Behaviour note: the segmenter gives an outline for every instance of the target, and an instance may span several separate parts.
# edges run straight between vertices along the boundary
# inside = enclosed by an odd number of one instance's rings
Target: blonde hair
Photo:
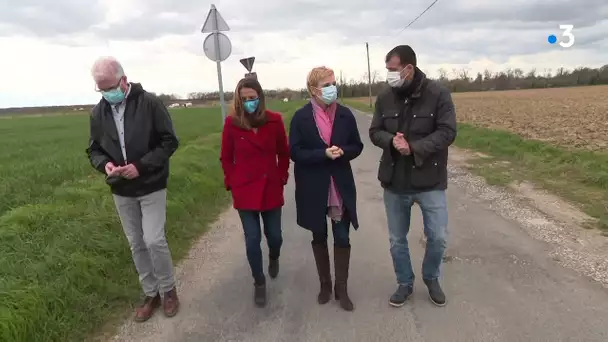
[[[307,89],[310,96],[314,98],[313,88],[317,88],[319,83],[324,79],[330,76],[334,75],[334,71],[327,67],[323,66],[319,66],[312,69],[309,73],[307,77]]]

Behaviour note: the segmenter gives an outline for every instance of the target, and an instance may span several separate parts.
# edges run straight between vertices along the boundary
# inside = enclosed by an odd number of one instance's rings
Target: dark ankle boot
[[[273,279],[277,277],[279,272],[279,259],[277,258],[275,259],[269,259],[268,272],[270,277]]]
[[[264,307],[266,304],[266,288],[265,279],[263,280],[260,279],[254,283],[254,301],[256,306],[260,307]]]
[[[312,244],[313,253],[314,255],[320,282],[320,291],[318,295],[318,303],[323,304],[327,303],[330,299],[332,291],[332,283],[330,271],[330,263],[329,258],[328,247],[326,243],[322,244]]]
[[[348,295],[347,288],[348,273],[349,269],[350,252],[351,248],[350,247],[342,247],[334,246],[335,281],[335,288],[334,288],[336,300],[339,300],[342,308],[347,311],[353,311],[354,306]]]

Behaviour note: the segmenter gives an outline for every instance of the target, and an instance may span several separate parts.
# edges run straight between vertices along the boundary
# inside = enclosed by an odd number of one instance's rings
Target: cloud
[[[381,6],[367,0],[341,0],[329,2],[318,0],[301,0],[291,1],[287,4],[278,0],[268,0],[245,9],[241,0],[226,0],[218,3],[218,8],[231,28],[230,35],[246,45],[256,37],[269,35],[276,37],[265,42],[271,49],[261,49],[260,61],[273,61],[280,57],[290,61],[297,57],[297,53],[273,47],[285,39],[304,40],[316,34],[329,34],[336,38],[341,45],[357,45],[367,41],[373,44],[396,43],[406,42],[416,47],[423,53],[429,53],[433,62],[447,55],[454,59],[454,63],[463,63],[475,57],[485,57],[503,62],[511,55],[525,55],[545,52],[550,46],[545,43],[549,33],[559,34],[559,25],[566,23],[575,25],[577,48],[596,50],[598,45],[593,43],[603,39],[607,31],[608,3],[602,0],[516,0],[505,2],[492,2],[476,0],[452,0],[438,3],[407,30],[400,32],[408,22],[425,9],[430,2],[425,0],[416,0],[405,3],[401,0],[384,0]],[[151,40],[168,35],[189,35],[203,38],[199,30],[209,10],[197,1],[187,0],[176,2],[166,0],[138,1],[133,4],[139,4],[139,15],[93,27],[92,32],[102,40]]]
[[[367,69],[365,42],[369,42],[371,68],[384,75],[384,58],[387,51],[398,44],[410,44],[417,52],[420,67],[433,76],[438,68],[467,68],[472,73],[488,68],[496,71],[507,67],[527,69],[603,65],[608,61],[608,3],[604,0],[516,0],[504,1],[460,0],[440,1],[409,28],[401,32],[404,27],[430,4],[433,0],[387,0],[380,2],[365,0],[296,0],[287,2],[276,0],[259,1],[253,6],[243,0],[216,0],[215,4],[231,29],[227,34],[232,43],[232,56],[222,64],[225,88],[229,91],[246,71],[239,63],[240,58],[256,56],[254,68],[265,87],[303,87],[307,71],[315,65],[327,65],[342,73],[346,79],[361,79]],[[90,65],[98,55],[114,55],[123,63],[130,79],[143,82],[145,87],[158,92],[185,93],[217,89],[216,65],[205,57],[202,46],[205,35],[199,32],[209,10],[209,5],[196,0],[101,0],[97,1],[55,0],[20,0],[9,5],[7,0],[0,3],[0,64],[14,66],[2,72],[10,87],[0,85],[0,108],[11,100],[20,103],[59,103],[81,98],[83,102],[96,101],[98,94],[91,92]],[[560,24],[574,24],[575,44],[569,49],[547,43],[547,36],[552,33],[561,39]]]
[[[38,0],[20,0],[18,1],[6,1],[0,2],[0,36],[9,36],[15,34],[27,34],[39,37],[53,37],[68,34],[73,34],[88,30],[96,24],[103,22],[104,18],[104,9],[98,0],[90,0],[86,1],[78,0],[58,0],[54,1]]]

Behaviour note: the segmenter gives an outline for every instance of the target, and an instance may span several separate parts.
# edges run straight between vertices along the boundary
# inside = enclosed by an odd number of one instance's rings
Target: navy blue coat
[[[308,103],[294,114],[290,124],[289,141],[291,159],[294,163],[295,196],[297,211],[297,224],[306,229],[313,231],[323,232],[327,223],[327,207],[330,176],[334,177],[337,189],[343,200],[343,204],[355,229],[359,227],[356,206],[356,188],[350,161],[359,156],[363,148],[355,118],[350,109],[338,104],[329,147],[320,136],[314,120],[312,104]],[[332,145],[340,147],[344,152],[343,156],[334,160],[329,159],[325,154],[325,150]]]

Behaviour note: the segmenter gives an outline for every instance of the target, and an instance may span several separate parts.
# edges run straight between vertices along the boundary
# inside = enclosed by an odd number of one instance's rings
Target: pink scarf
[[[337,106],[335,102],[325,108],[325,109],[321,106],[313,99],[311,102],[313,109],[313,116],[321,138],[329,148]],[[343,202],[337,190],[333,176],[330,178],[330,182],[328,198],[328,216],[335,221],[340,221],[343,213]]]

